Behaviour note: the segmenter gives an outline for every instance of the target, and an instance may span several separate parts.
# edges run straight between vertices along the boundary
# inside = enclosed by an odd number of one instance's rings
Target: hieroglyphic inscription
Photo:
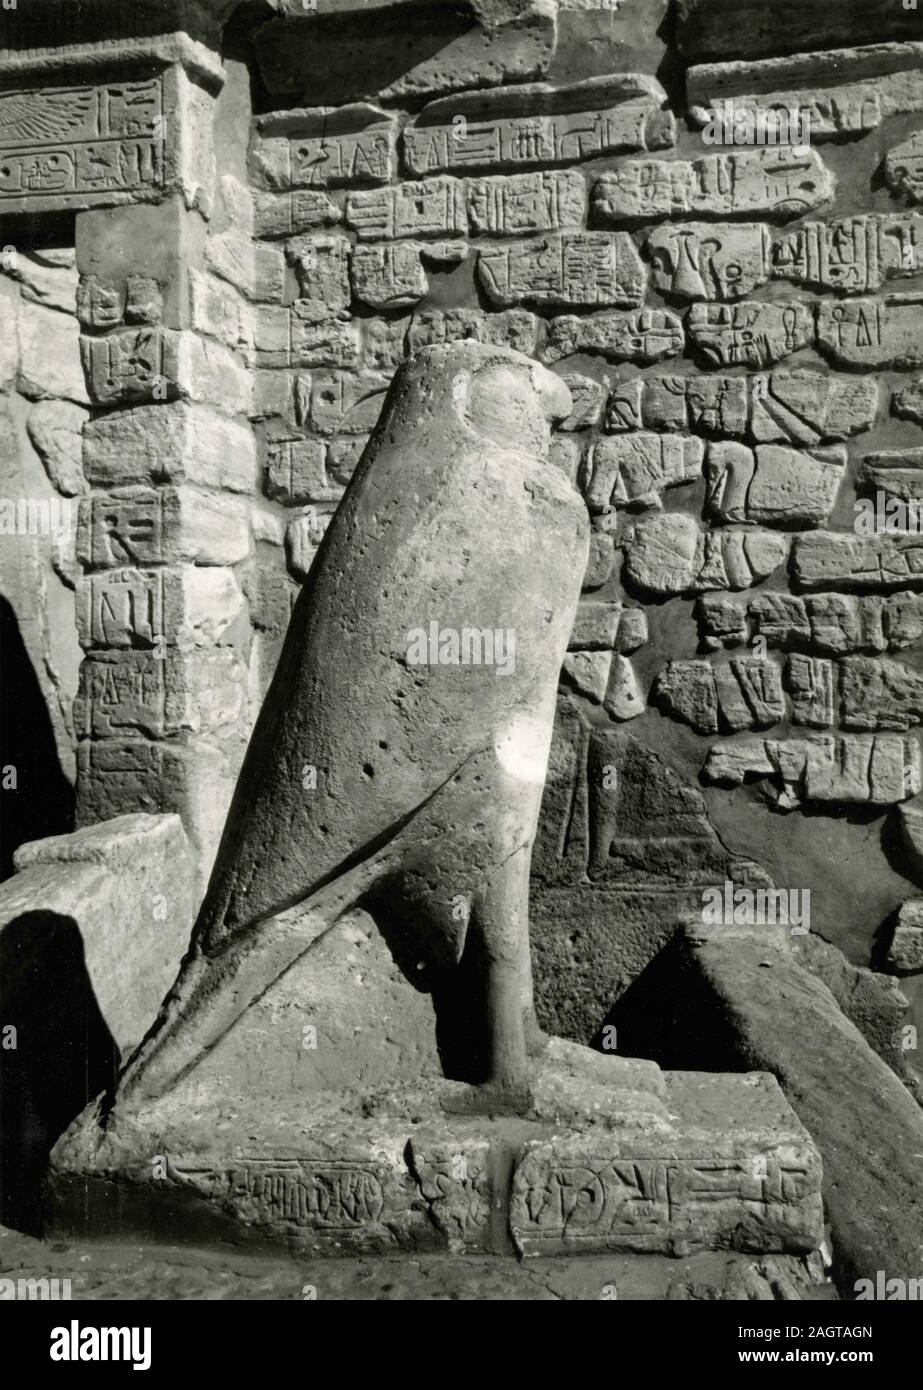
[[[524,302],[583,306],[612,305],[635,306],[642,302],[645,288],[645,272],[631,239],[626,233],[589,233],[552,234],[528,241],[495,246],[479,253],[478,278],[486,293],[495,304],[508,305]]]
[[[923,266],[923,216],[914,213],[888,215],[861,215],[828,223],[810,222],[781,239],[773,248],[773,275],[778,277],[848,293],[866,293],[880,288],[886,279],[916,275]]]
[[[605,173],[595,182],[593,197],[594,210],[605,222],[627,218],[656,218],[692,215],[721,217],[760,214],[776,219],[788,219],[824,205],[834,197],[835,181],[814,150],[802,154],[791,149],[775,148],[733,153],[707,155],[693,161],[646,159],[627,160],[617,170]]]
[[[754,301],[741,301],[733,305],[693,304],[686,318],[686,330],[694,348],[707,365],[721,367],[739,366],[764,367],[812,343],[814,335],[814,323],[811,308],[801,302],[773,303]]]
[[[165,518],[165,493],[157,490],[139,489],[129,495],[121,497],[95,496],[85,501],[81,511],[78,529],[78,554],[84,564],[95,567],[127,565],[145,566],[162,562]]]
[[[256,1224],[272,1227],[291,1227],[331,1232],[350,1232],[377,1223],[386,1205],[381,1178],[366,1164],[347,1161],[242,1157],[228,1167],[193,1166],[169,1160],[169,1176],[177,1183],[211,1199],[244,1212]]]
[[[380,1180],[370,1169],[343,1162],[317,1162],[295,1159],[247,1159],[229,1173],[228,1198],[236,1204],[242,1200],[251,1206],[255,1217],[260,1223],[270,1225],[286,1224],[330,1230],[349,1230],[377,1222],[384,1208],[384,1197]]]
[[[410,174],[423,175],[445,171],[508,169],[576,162],[615,152],[660,149],[673,144],[676,124],[670,113],[661,109],[664,91],[653,79],[626,74],[612,78],[594,78],[559,90],[539,83],[434,101],[404,129],[403,142],[405,161]]]
[[[923,306],[923,296],[916,291],[879,298],[861,298],[845,302],[821,301],[817,311],[817,339],[820,350],[835,360],[850,365],[884,368],[911,368],[923,365],[923,337],[920,332],[920,311]]]
[[[164,607],[163,576],[156,571],[123,569],[104,574],[93,575],[80,581],[78,585],[76,613],[79,639],[85,648],[152,646],[162,638],[164,631]]]
[[[764,283],[770,276],[770,236],[768,227],[759,223],[724,224],[695,222],[679,226],[671,225],[655,228],[645,240],[645,254],[654,266],[653,285],[662,292],[686,299],[737,300],[749,294]]]
[[[467,182],[468,213],[473,231],[496,236],[513,236],[548,230],[583,226],[586,209],[586,186],[582,175],[575,170],[551,172],[547,171],[472,179]]]
[[[794,1155],[789,1160],[772,1153],[756,1153],[746,1158],[632,1158],[600,1159],[588,1154],[580,1161],[562,1161],[548,1154],[544,1145],[537,1145],[521,1160],[514,1177],[511,1218],[514,1237],[525,1254],[571,1246],[578,1249],[664,1249],[675,1239],[699,1229],[733,1228],[735,1220],[743,1222],[764,1218],[772,1207],[797,1203],[806,1191],[807,1170]]]
[[[114,193],[130,193],[155,188],[162,183],[163,103],[160,78],[152,80],[55,89],[26,89],[0,94],[0,200],[42,200],[41,206],[79,206],[95,195],[101,200]]]
[[[294,189],[315,189],[385,184],[394,176],[397,128],[396,119],[379,108],[364,102],[338,108],[314,108],[272,114],[257,121],[260,137],[253,151],[253,173],[257,182],[266,188],[287,191]]]
[[[154,737],[162,737],[165,732],[165,693],[166,661],[151,652],[118,652],[114,658],[87,660],[81,664],[79,691],[74,703],[74,722],[79,736],[98,738],[127,735],[139,731]]]
[[[666,310],[646,308],[633,313],[617,313],[586,317],[567,315],[555,318],[549,322],[543,360],[551,364],[578,352],[600,355],[614,361],[651,362],[676,355],[684,349],[683,321],[676,315]]]

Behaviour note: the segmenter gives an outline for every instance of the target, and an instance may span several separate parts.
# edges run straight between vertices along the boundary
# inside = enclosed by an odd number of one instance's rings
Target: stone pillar
[[[247,419],[249,376],[239,353],[246,311],[237,292],[209,276],[204,268],[205,222],[176,196],[158,205],[84,212],[77,221],[83,361],[92,402],[114,408],[88,424],[84,433],[84,471],[91,490],[81,505],[76,549],[84,574],[78,585],[78,625],[85,654],[77,704],[79,825],[128,811],[178,810],[205,860],[213,853],[248,731],[246,602],[234,568],[249,560],[251,540],[247,492],[255,486],[255,451]]]
[[[250,727],[248,606],[242,569],[253,556],[250,498],[258,488],[256,452],[250,427],[250,296],[258,293],[251,249],[249,194],[231,178],[219,181],[215,119],[225,79],[218,26],[234,5],[216,2],[131,7],[131,13],[92,3],[72,44],[40,49],[26,22],[15,34],[22,46],[0,53],[5,79],[0,210],[29,217],[75,212],[81,356],[93,414],[83,434],[83,462],[88,491],[81,500],[77,530],[77,628],[84,655],[74,712],[77,739],[77,825],[84,825],[130,811],[179,811],[199,854],[202,877],[210,866]],[[269,294],[282,293],[280,252],[278,280],[268,274]],[[30,117],[33,107],[45,113],[39,128]]]

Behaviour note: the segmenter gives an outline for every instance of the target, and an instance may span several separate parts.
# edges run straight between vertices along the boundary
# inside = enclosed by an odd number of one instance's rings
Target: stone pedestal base
[[[173,1098],[136,1114],[113,1113],[103,1128],[96,1108],[87,1110],[56,1146],[47,1183],[49,1225],[59,1233],[227,1240],[287,1247],[293,1254],[318,1256],[427,1251],[535,1255],[655,1252],[677,1255],[719,1249],[761,1253],[810,1252],[822,1241],[821,1171],[818,1153],[771,1076],[763,1074],[662,1073],[650,1062],[608,1057],[555,1038],[537,1067],[534,1113],[526,1118],[451,1113],[472,1088],[440,1079],[360,1095],[328,1092],[295,1109],[269,1094],[235,1104],[224,1100],[192,1109]]]

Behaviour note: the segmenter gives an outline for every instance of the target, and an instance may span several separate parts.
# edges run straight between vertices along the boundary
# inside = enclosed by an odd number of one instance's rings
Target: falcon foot
[[[530,1083],[504,1083],[491,1081],[469,1089],[464,1093],[441,1098],[441,1108],[448,1114],[464,1116],[532,1116],[535,1112],[535,1095]]]

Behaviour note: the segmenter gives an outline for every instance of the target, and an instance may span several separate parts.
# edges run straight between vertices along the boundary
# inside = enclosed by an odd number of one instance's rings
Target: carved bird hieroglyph
[[[45,145],[68,141],[72,135],[83,127],[95,100],[93,89],[68,89],[64,90],[29,90],[10,92],[0,96],[0,149],[32,144]]]

